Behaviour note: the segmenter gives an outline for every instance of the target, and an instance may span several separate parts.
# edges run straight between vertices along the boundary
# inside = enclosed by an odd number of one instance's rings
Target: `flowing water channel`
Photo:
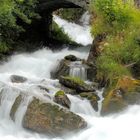
[[[140,140],[139,127],[140,129],[140,106],[136,106],[130,107],[126,110],[120,114],[116,114],[105,117],[100,117],[100,112],[95,112],[90,104],[87,100],[82,100],[79,98],[71,95],[67,95],[71,101],[71,106],[70,110],[80,115],[86,120],[88,124],[87,128],[79,132],[69,135],[62,137],[50,138],[46,136],[36,133],[28,131],[22,128],[22,120],[28,105],[32,99],[33,95],[44,100],[47,100],[45,91],[41,91],[37,86],[47,86],[50,90],[49,95],[52,96],[55,92],[59,90],[58,80],[54,80],[50,79],[50,71],[56,67],[57,62],[65,56],[69,54],[73,54],[82,59],[86,59],[88,55],[87,47],[81,49],[71,50],[65,49],[61,51],[56,52],[46,49],[39,50],[33,53],[27,54],[19,54],[11,56],[8,61],[0,65],[0,140],[47,140]],[[55,16],[55,19],[59,25],[65,28],[67,33],[71,36],[75,35],[74,39],[81,43],[86,44],[91,44],[92,41],[87,24],[83,26],[77,25],[73,23],[70,23]],[[10,111],[15,100],[17,96],[22,93],[23,94],[22,101],[16,113],[15,118],[15,123],[10,118]],[[10,76],[14,74],[24,76],[28,79],[25,83],[11,83]],[[80,76],[79,72],[81,68],[77,68],[75,71],[74,68],[71,70],[71,74]],[[99,102],[99,110],[101,109],[102,91],[97,91],[101,99]],[[86,71],[82,70],[82,75],[86,75]],[[69,27],[77,29],[72,31]],[[86,23],[84,19],[82,17],[82,21]],[[86,76],[82,78],[86,80]],[[71,32],[67,31],[71,30]]]

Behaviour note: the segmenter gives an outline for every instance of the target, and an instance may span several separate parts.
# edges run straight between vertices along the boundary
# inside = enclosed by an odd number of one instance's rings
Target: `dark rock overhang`
[[[63,0],[39,0],[39,5],[38,3],[37,10],[40,12],[44,12],[44,11],[48,12],[52,12],[58,9],[63,8],[83,8],[81,7],[80,6],[73,3],[69,1]]]

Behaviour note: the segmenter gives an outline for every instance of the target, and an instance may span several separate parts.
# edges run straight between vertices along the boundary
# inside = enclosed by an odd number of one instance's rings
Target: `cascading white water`
[[[22,118],[26,110],[27,106],[31,100],[32,96],[36,96],[45,100],[46,100],[48,95],[51,97],[53,93],[59,90],[58,80],[50,80],[50,72],[54,67],[55,62],[57,62],[57,59],[60,59],[69,54],[75,55],[81,58],[86,58],[88,54],[86,51],[79,50],[73,51],[68,51],[67,49],[57,52],[53,53],[52,51],[45,49],[29,54],[21,54],[12,56],[9,61],[0,66],[0,126],[0,140],[139,140],[140,138],[139,132],[140,116],[140,106],[131,106],[123,112],[119,114],[111,115],[107,117],[99,117],[99,114],[95,112],[92,108],[90,104],[87,100],[83,100],[78,97],[75,97],[71,95],[68,95],[72,103],[71,107],[71,111],[75,112],[84,118],[88,123],[88,127],[80,132],[75,133],[65,137],[59,138],[61,137],[51,138],[35,133],[24,130],[21,126]],[[15,99],[22,91],[23,99],[15,115],[15,123],[11,120],[9,114]],[[13,83],[10,81],[10,77],[12,74],[16,74],[27,77],[29,79],[24,83]],[[40,85],[44,87],[49,88],[50,92],[48,93],[38,88]],[[102,99],[101,92],[99,92],[100,98]],[[72,30],[73,34],[75,34],[75,30]],[[85,33],[85,38],[87,37]],[[99,110],[101,107],[99,105]],[[71,24],[68,25],[71,26]]]
[[[80,62],[82,61],[75,61],[77,62],[72,62],[70,66],[70,71],[69,75],[73,77],[78,77],[83,80],[86,81],[87,79],[87,70],[85,66]]]
[[[83,25],[78,25],[74,23],[70,23],[65,20],[62,19],[57,16],[54,15],[54,21],[66,32],[73,41],[77,41],[76,42],[86,46],[87,45],[92,44],[93,39],[90,33],[90,27],[86,24],[89,22],[89,18],[85,18],[90,15],[86,14],[87,16],[84,15],[82,19],[81,18],[81,22],[85,25],[81,26]]]

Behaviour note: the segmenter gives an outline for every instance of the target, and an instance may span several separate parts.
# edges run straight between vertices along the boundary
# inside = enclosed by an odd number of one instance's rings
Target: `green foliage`
[[[61,9],[56,12],[56,14],[60,16],[62,18],[72,22],[76,22],[81,18],[81,14],[82,16],[85,11],[81,8],[77,10],[78,9],[72,8],[68,8],[66,9]]]
[[[97,67],[98,71],[97,76],[98,79],[103,79],[101,78],[105,77],[107,81],[108,79],[110,83],[110,85],[113,85],[115,80],[116,82],[118,78],[119,79],[122,75],[130,75],[130,74],[129,70],[125,67],[123,66],[125,65],[120,64],[116,61],[110,56],[104,55],[103,55],[99,57],[97,61]]]
[[[139,30],[140,24],[140,10],[135,7],[133,1],[134,0],[129,0],[124,3],[124,1],[120,0],[95,0],[97,1],[93,1],[93,3],[91,7],[91,9],[93,13],[93,19],[94,17],[92,28],[92,34],[96,36],[96,35],[104,33],[108,36],[107,37],[104,41],[102,48],[103,48],[101,54],[97,59],[98,78],[99,77],[105,77],[111,81],[111,82],[115,79],[119,78],[123,75],[131,75],[131,73],[129,67],[130,66],[139,61],[140,61],[140,44],[138,40],[140,33],[140,28]]]
[[[61,96],[65,95],[65,92],[61,90],[59,91],[57,91],[55,95],[56,96],[60,96],[63,95]]]
[[[19,21],[26,22],[24,23],[30,24],[33,18],[38,18],[39,16],[40,15],[36,14],[34,10],[37,2],[37,0],[0,0],[0,48],[1,46],[0,51],[3,51],[3,48],[7,48],[9,46],[13,43],[15,38],[19,35],[20,32],[24,31],[24,28],[18,24]],[[5,52],[5,49],[4,50]]]
[[[73,43],[73,42],[69,36],[64,32],[63,28],[61,28],[57,25],[58,24],[53,21],[52,28],[52,37],[57,40],[61,41],[65,43]]]
[[[0,53],[5,53],[9,51],[10,47],[11,46],[9,46],[4,42],[0,42]]]
[[[128,0],[125,4],[123,0],[92,0],[93,4],[91,4],[91,8],[95,14],[94,25],[92,29],[92,33],[95,35],[105,32],[106,33],[113,34],[117,34],[118,32],[122,32],[128,28],[130,28],[131,23],[132,24],[136,24],[139,22],[140,18],[139,16],[140,12],[139,10],[134,7],[134,5],[133,0]]]

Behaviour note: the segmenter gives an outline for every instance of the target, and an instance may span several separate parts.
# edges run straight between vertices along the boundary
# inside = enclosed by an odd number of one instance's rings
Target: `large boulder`
[[[64,76],[66,77],[62,76],[59,78],[59,82],[63,85],[69,88],[75,89],[77,92],[91,92],[96,90],[91,86],[87,84],[82,80],[76,77]]]
[[[101,114],[103,115],[107,115],[111,113],[115,113],[122,110],[128,106],[128,105],[139,104],[140,102],[140,80],[137,80],[130,77],[125,76],[125,77],[120,78],[117,83],[114,89],[107,91],[107,94],[106,92],[102,107]]]
[[[12,81],[10,82],[17,83],[23,83],[27,81],[27,78],[22,76],[16,75],[11,75],[10,80]]]
[[[68,97],[67,96],[64,91],[60,91],[56,92],[56,93],[54,97],[54,102],[55,102],[69,109],[71,104],[71,103]]]
[[[29,105],[23,120],[23,127],[37,132],[52,135],[60,135],[68,133],[66,132],[71,132],[77,130],[79,130],[86,127],[87,124],[86,123],[81,117],[71,112],[66,109],[62,108],[59,106],[50,102],[43,102],[40,100],[36,98],[35,97]]]

